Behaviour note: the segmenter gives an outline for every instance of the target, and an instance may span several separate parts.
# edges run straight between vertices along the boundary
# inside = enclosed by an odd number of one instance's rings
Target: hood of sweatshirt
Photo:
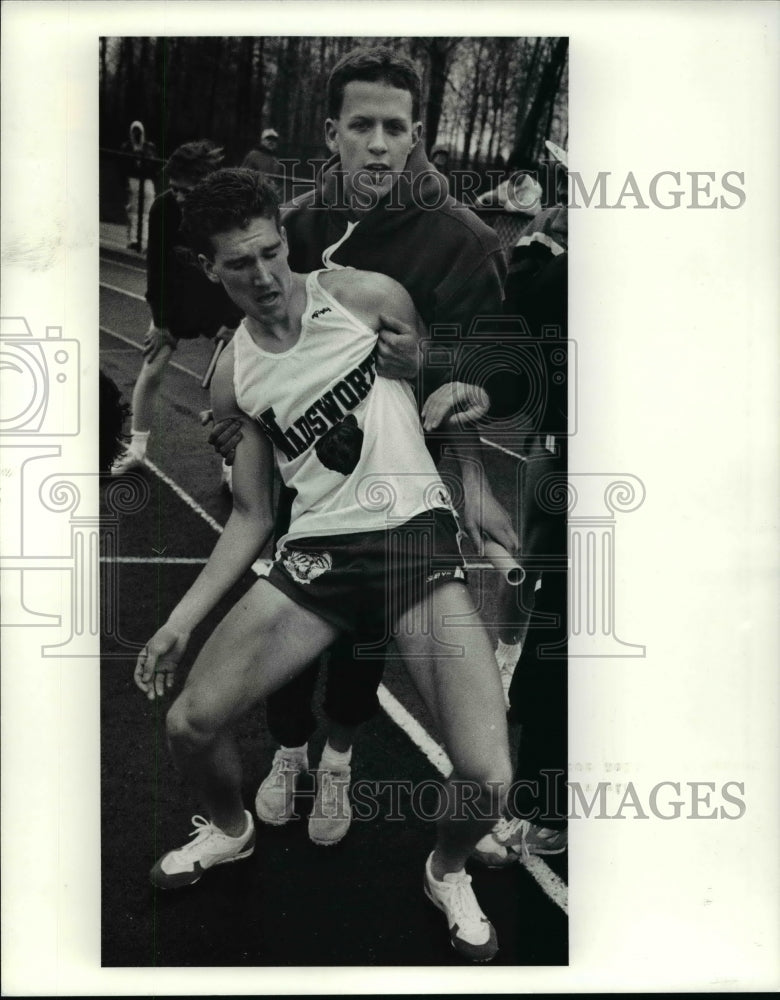
[[[143,146],[145,139],[145,129],[143,123],[138,120],[131,122],[129,130],[129,138],[131,143],[133,143],[133,129],[139,129],[141,134],[140,141],[138,145],[139,147]]]
[[[388,210],[398,209],[426,211],[435,206],[442,206],[450,197],[447,179],[440,174],[427,159],[422,143],[418,143],[410,154],[405,168],[399,175],[391,191],[375,201],[367,214],[384,204]],[[314,204],[350,214],[345,191],[346,174],[337,153],[325,163],[315,182]],[[365,198],[370,199],[371,195],[368,191]]]

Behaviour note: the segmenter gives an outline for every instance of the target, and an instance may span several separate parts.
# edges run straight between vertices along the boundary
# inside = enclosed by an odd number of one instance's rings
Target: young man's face
[[[262,217],[253,217],[245,229],[237,228],[213,235],[210,240],[214,251],[210,259],[201,254],[198,259],[210,280],[221,283],[232,300],[248,316],[260,322],[269,322],[286,316],[292,287],[292,274],[289,266],[285,230],[278,230],[275,220]]]
[[[326,120],[326,137],[330,151],[339,153],[342,167],[346,172],[348,190],[367,193],[379,198],[388,192],[397,178],[393,173],[404,170],[409,155],[421,136],[422,124],[412,120],[412,94],[380,82],[352,81],[345,85],[341,110],[338,118]]]
[[[173,194],[176,201],[181,207],[188,193],[195,187],[198,182],[196,179],[180,176],[176,177],[170,176],[168,186]]]

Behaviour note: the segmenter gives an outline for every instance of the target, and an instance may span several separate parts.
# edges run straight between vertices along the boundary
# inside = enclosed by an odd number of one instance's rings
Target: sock
[[[499,640],[494,654],[501,670],[513,671],[520,657],[522,646],[520,642],[513,644],[507,644]]]
[[[298,759],[308,766],[308,744],[307,742],[302,745],[297,747],[292,747],[280,746],[280,749],[287,755]]]
[[[328,741],[325,745],[320,762],[320,768],[331,770],[340,770],[349,766],[351,761],[352,752],[351,748],[344,752],[340,752],[333,749]]]
[[[148,441],[150,435],[150,431],[143,432],[132,429],[131,434],[130,450],[140,457],[144,457],[146,453]]]

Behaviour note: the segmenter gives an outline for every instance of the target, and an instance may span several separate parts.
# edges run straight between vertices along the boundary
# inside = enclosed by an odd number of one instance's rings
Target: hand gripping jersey
[[[234,386],[239,407],[259,423],[272,442],[284,484],[295,491],[290,529],[278,545],[294,538],[381,530],[404,523],[424,511],[452,505],[426,447],[412,391],[406,382],[381,378],[375,371],[376,332],[352,315],[319,283],[320,270],[309,274],[306,283],[307,300],[297,344],[281,354],[259,349],[242,322],[235,334]]]

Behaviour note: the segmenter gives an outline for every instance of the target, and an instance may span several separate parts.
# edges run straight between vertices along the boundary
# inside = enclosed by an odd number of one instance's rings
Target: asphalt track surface
[[[296,800],[300,818],[279,829],[256,822],[257,844],[252,858],[208,872],[196,886],[171,893],[155,890],[147,872],[162,853],[187,841],[196,807],[171,762],[163,739],[166,703],[149,703],[131,681],[137,651],[162,622],[200,570],[230,512],[230,498],[219,485],[219,460],[207,443],[197,415],[209,402],[199,384],[212,350],[208,341],[182,343],[165,378],[145,470],[104,484],[103,608],[104,632],[101,686],[102,856],[102,961],[104,966],[445,966],[463,962],[450,947],[444,916],[427,901],[422,891],[423,865],[433,841],[433,826],[411,809],[410,788],[441,780],[446,762],[433,725],[400,663],[389,662],[380,694],[384,710],[362,729],[353,754],[353,783],[366,782],[375,804],[336,847],[321,848],[308,841],[306,822],[313,784],[303,782]],[[566,856],[562,855],[491,871],[471,862],[469,869],[480,904],[496,927],[500,949],[493,965],[565,965],[568,959]],[[114,378],[129,402],[141,361],[140,346],[149,321],[143,264],[107,249],[100,254],[100,367]],[[241,728],[245,802],[249,810],[276,748],[267,735],[262,708],[246,717]],[[487,445],[488,475],[499,498],[511,509],[517,484],[518,458]],[[493,637],[495,574],[473,559],[469,586]],[[178,688],[210,629],[256,577],[250,572],[198,631],[179,673]],[[325,738],[321,729],[310,745],[310,759],[315,765]],[[432,808],[432,800],[422,795],[422,809]]]

